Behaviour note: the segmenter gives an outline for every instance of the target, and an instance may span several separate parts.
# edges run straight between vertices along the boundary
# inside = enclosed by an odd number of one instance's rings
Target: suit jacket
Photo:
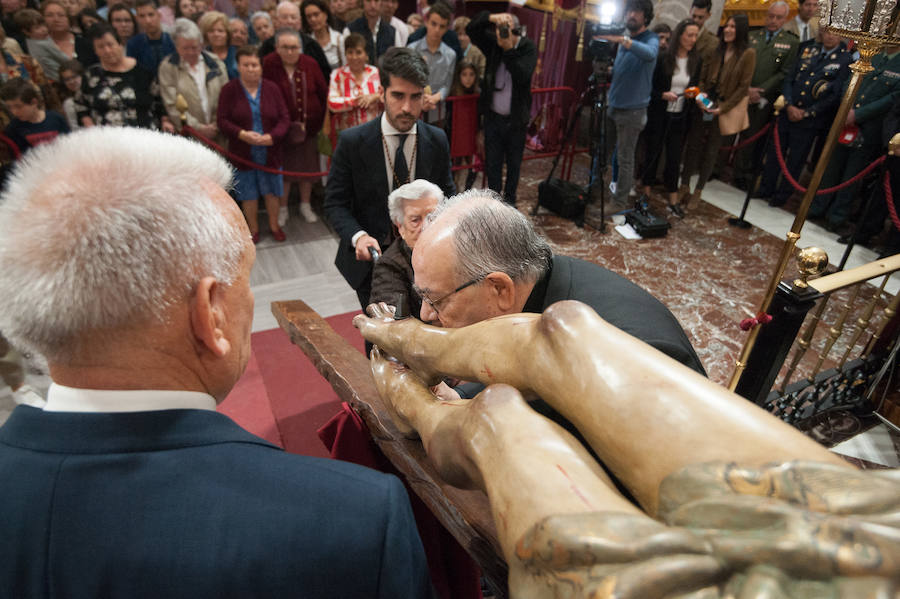
[[[372,34],[365,16],[361,16],[347,25],[347,29],[352,33],[359,33],[366,39],[366,50],[368,57],[367,63],[373,65],[378,65],[378,58],[384,54],[387,50],[395,44],[395,31],[388,21],[381,20],[378,29],[377,38],[373,44]]]
[[[751,83],[751,87],[761,87],[764,91],[762,95],[771,103],[780,95],[785,78],[789,75],[797,56],[799,41],[797,36],[782,29],[767,43],[765,29],[753,31],[750,35],[750,47],[756,50],[756,64]]]
[[[816,40],[818,35],[820,18],[817,15],[810,18],[808,23],[809,37],[807,41],[812,40]],[[795,17],[788,20],[782,28],[785,31],[790,32],[797,36],[798,40],[800,39],[800,35],[799,26]]]
[[[247,597],[431,597],[423,552],[403,485],[395,478],[348,463],[288,454],[238,427],[228,416],[205,410],[174,410],[128,413],[50,413],[20,405],[0,430],[0,479],[6,481],[0,500],[0,587],[8,597],[242,598]]]
[[[384,302],[397,307],[399,311],[396,317],[409,316],[420,318],[422,299],[413,291],[414,273],[411,263],[412,250],[400,236],[385,251],[373,268],[373,274],[370,298],[370,303]]]
[[[531,79],[537,63],[537,50],[534,42],[526,37],[521,37],[518,46],[508,51],[504,51],[497,45],[493,24],[489,21],[490,11],[482,11],[467,25],[466,31],[472,41],[486,57],[485,75],[481,85],[481,94],[479,100],[479,111],[483,116],[490,111],[497,70],[502,61],[512,78],[511,118],[513,126],[526,126],[529,122],[532,99],[531,92]]]
[[[701,90],[707,93],[711,90],[714,73],[718,63],[718,52],[720,41],[718,37],[707,29],[702,27],[695,46],[695,51],[699,54],[702,61],[702,69],[699,83]]]
[[[728,112],[738,104],[744,97],[748,96],[750,83],[752,79],[755,66],[755,52],[752,48],[748,48],[740,56],[732,55],[729,60],[717,65],[714,74],[716,97],[721,113]]]
[[[564,300],[578,300],[592,307],[601,318],[627,333],[643,341],[685,365],[705,375],[705,370],[677,319],[660,301],[642,288],[616,273],[590,262],[566,256],[554,255],[551,262],[551,269],[536,285],[529,297],[523,310],[527,313],[541,313],[552,304]]]
[[[392,224],[388,215],[387,200],[390,189],[387,178],[381,129],[381,117],[340,133],[330,168],[323,206],[325,217],[341,238],[334,263],[352,288],[358,289],[372,269],[372,262],[357,260],[351,241],[355,233],[363,229],[380,243],[383,251],[392,241]],[[440,187],[446,196],[456,192],[451,173],[449,145],[444,131],[420,121],[416,122],[419,140],[416,155],[415,178],[428,180]]]

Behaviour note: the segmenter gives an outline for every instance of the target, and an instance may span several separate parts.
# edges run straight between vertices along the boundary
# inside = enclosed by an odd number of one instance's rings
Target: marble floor
[[[536,226],[548,237],[555,251],[595,261],[646,288],[667,305],[683,325],[713,381],[726,385],[746,335],[738,326],[740,320],[755,315],[794,215],[753,199],[744,218],[754,226],[746,230],[728,226],[727,217],[740,214],[744,193],[714,179],[707,185],[701,203],[689,207],[685,219],[669,217],[672,228],[665,238],[628,240],[608,225],[604,233],[592,226],[578,228],[570,222],[542,210],[532,218]],[[325,317],[359,309],[356,296],[332,264],[338,241],[323,222],[308,224],[299,216],[296,204],[291,205],[292,216],[285,228],[289,240],[279,244],[263,232],[251,278],[256,304],[253,323],[254,332],[277,327],[269,307],[273,300],[302,299]],[[859,440],[845,448],[845,453],[894,467],[898,454],[893,444],[900,437],[880,424],[872,441]],[[529,214],[537,199],[537,186],[549,169],[549,159],[525,162],[519,193],[519,208]],[[846,247],[819,226],[806,223],[798,247],[814,245],[825,249],[833,265],[839,262]],[[873,261],[877,255],[865,247],[856,247],[848,259],[847,268]],[[586,182],[587,160],[583,156],[576,159],[572,181]],[[37,369],[28,378],[41,392],[49,382]],[[10,402],[9,392],[0,389],[0,423]],[[895,295],[900,289],[900,277],[895,276],[889,283],[886,291]],[[588,220],[599,226],[599,209],[592,205]],[[650,204],[658,214],[664,213],[657,199]],[[887,457],[879,457],[879,447],[883,448]],[[797,275],[790,267],[787,276]]]

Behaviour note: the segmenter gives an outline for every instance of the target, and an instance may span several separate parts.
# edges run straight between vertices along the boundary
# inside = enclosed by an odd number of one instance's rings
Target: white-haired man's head
[[[414,247],[426,218],[444,198],[442,190],[436,185],[424,179],[419,179],[396,188],[388,197],[388,208],[391,221],[396,225],[402,238],[410,248]]]
[[[15,169],[0,199],[0,306],[0,330],[15,344],[36,349],[52,363],[72,364],[85,358],[78,353],[90,347],[106,347],[105,339],[122,337],[121,332],[165,325],[192,300],[201,280],[209,279],[221,293],[252,265],[252,246],[245,223],[225,191],[231,184],[232,169],[222,158],[197,143],[183,138],[140,129],[117,127],[95,127],[64,136],[53,143],[32,149]]]
[[[495,192],[485,189],[473,189],[443,200],[427,219],[412,256],[415,284],[423,300],[420,318],[424,321],[452,328],[466,326],[495,316],[520,312],[535,284],[549,268],[552,252],[548,242],[538,234],[527,217],[504,201]]]

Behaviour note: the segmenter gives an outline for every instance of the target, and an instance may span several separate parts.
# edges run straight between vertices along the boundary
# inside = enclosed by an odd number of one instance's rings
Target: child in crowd
[[[334,135],[345,129],[367,122],[381,114],[381,99],[382,91],[378,69],[367,63],[366,40],[361,34],[351,33],[345,40],[346,65],[332,71],[330,79],[329,91],[327,103],[330,111],[335,114],[334,123]]]
[[[458,63],[450,91],[450,97],[461,98],[448,102],[447,129],[454,165],[472,163],[480,152],[478,119],[477,104],[480,92],[476,66],[467,60],[463,60]],[[457,190],[462,191],[469,188],[474,181],[475,170],[457,170],[454,177]]]
[[[36,86],[29,81],[19,78],[14,78],[4,84],[0,89],[0,97],[14,118],[4,132],[18,147],[22,153],[34,146],[54,141],[60,134],[68,133],[70,129],[64,117],[57,112],[44,110],[40,93]]]
[[[70,129],[74,130],[80,128],[77,116],[74,100],[75,95],[80,91],[82,83],[83,67],[79,61],[75,59],[71,59],[65,63],[60,67],[60,79],[62,95],[62,110]]]
[[[27,52],[36,59],[42,68],[47,78],[52,81],[58,81],[58,72],[59,66],[70,58],[63,51],[59,49],[49,36],[49,30],[41,13],[36,10],[27,8],[18,11],[14,18],[16,24],[26,37]]]

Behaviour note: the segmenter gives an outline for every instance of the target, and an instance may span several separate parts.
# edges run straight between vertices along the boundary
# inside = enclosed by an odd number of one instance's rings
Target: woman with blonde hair
[[[217,11],[204,12],[197,22],[207,45],[206,49],[225,64],[229,80],[233,79],[238,76],[236,57],[236,48],[231,45],[230,34],[228,28],[228,18],[224,13]]]

